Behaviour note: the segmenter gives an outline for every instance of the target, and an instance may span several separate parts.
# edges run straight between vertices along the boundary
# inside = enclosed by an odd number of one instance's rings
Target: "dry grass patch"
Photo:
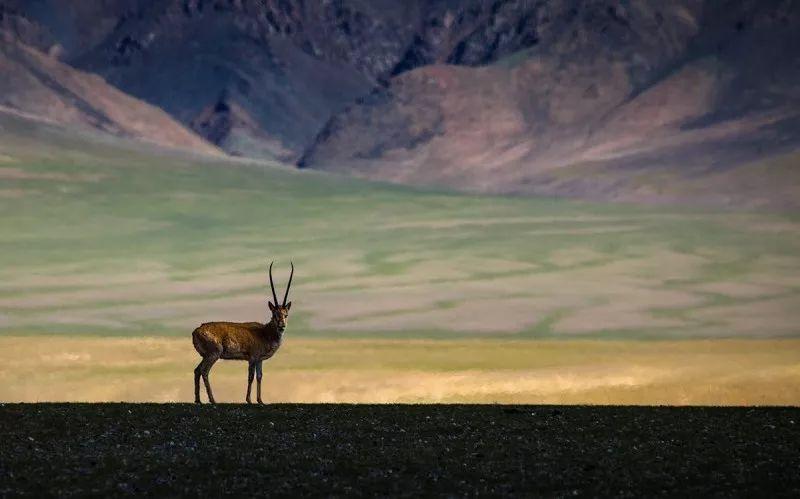
[[[435,341],[427,340],[316,340],[288,338],[282,351],[265,365],[266,400],[277,402],[428,402],[589,403],[632,404],[800,404],[800,340],[786,340],[649,342],[589,341],[538,342],[490,340]],[[184,339],[124,339],[39,337],[0,337],[0,401],[190,401],[192,397],[192,370],[199,359],[193,350],[188,333]],[[244,396],[246,363],[220,361],[211,376],[218,400],[241,402]]]

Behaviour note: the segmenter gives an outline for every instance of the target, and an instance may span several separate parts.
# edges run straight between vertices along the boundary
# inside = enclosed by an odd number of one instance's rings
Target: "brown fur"
[[[202,358],[195,370],[195,402],[200,404],[200,377],[203,379],[209,401],[215,403],[208,376],[211,368],[219,359],[244,360],[248,362],[248,383],[246,401],[251,404],[250,394],[254,375],[257,379],[257,403],[263,403],[261,397],[262,362],[274,356],[281,344],[291,302],[285,306],[274,307],[270,302],[270,308],[273,313],[272,320],[266,324],[254,322],[243,323],[225,322],[204,323],[192,332],[193,345]]]
[[[257,379],[257,402],[261,404],[262,362],[274,356],[281,344],[292,302],[287,301],[294,271],[293,262],[282,305],[278,305],[278,301],[272,277],[272,262],[269,268],[270,286],[274,302],[268,302],[272,317],[267,324],[252,322],[243,323],[225,322],[204,323],[192,332],[193,345],[203,359],[194,370],[195,394],[195,402],[200,404],[200,377],[204,382],[209,402],[215,403],[208,376],[211,369],[218,359],[244,360],[248,362],[248,381],[246,397],[247,403],[251,403],[250,396],[254,375]]]

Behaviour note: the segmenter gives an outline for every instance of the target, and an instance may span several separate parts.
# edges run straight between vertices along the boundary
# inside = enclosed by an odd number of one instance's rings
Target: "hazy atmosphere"
[[[280,352],[265,364],[264,398],[273,402],[470,402],[660,404],[796,404],[800,402],[800,164],[800,11],[792,1],[552,2],[418,0],[407,2],[138,1],[1,0],[0,5],[0,355],[0,401],[192,401],[193,329],[211,321],[270,322],[268,264],[282,294],[293,261],[292,310]],[[213,375],[220,401],[241,401],[246,363],[218,362]]]
[[[0,0],[0,497],[800,497],[800,0]]]

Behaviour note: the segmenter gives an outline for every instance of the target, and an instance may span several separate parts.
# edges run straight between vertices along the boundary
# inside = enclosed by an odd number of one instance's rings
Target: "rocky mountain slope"
[[[537,193],[634,200],[673,199],[663,193],[664,182],[680,183],[799,148],[800,137],[800,5],[791,0],[641,0],[313,0],[105,0],[85,3],[66,0],[0,0],[0,27],[16,39],[81,70],[97,74],[127,94],[161,108],[208,141],[233,155],[276,158],[299,165],[386,180],[497,193]]]
[[[79,71],[31,47],[6,37],[0,45],[0,106],[1,112],[18,114],[63,125],[85,129],[98,129],[115,135],[137,139],[164,146],[189,149],[206,154],[223,154],[220,150],[183,126],[162,110],[132,97],[109,85],[98,76]]]
[[[107,81],[133,96],[158,106],[231,154],[295,160],[331,116],[374,87],[376,75],[388,72],[393,61],[383,61],[384,43],[391,44],[395,25],[374,24],[376,16],[391,19],[405,11],[399,3],[358,2],[358,9],[327,2],[245,1],[188,1],[110,0],[90,8],[67,0],[16,1],[15,9],[50,38],[28,29],[25,35],[42,43],[56,43],[47,50],[58,53],[62,60],[79,68],[102,75]],[[84,34],[80,19],[98,19],[103,27]],[[51,12],[72,11],[71,22],[53,18]]]
[[[764,156],[797,148],[800,143],[800,8],[791,1],[756,2],[639,2],[624,9],[619,2],[582,2],[581,9],[554,16],[531,8],[542,27],[536,30],[536,45],[483,67],[429,65],[394,77],[387,88],[376,91],[331,120],[299,163],[303,166],[360,174],[371,178],[426,185],[436,184],[483,192],[562,194],[604,199],[659,200],[660,186],[668,175],[672,182],[737,166]]]
[[[111,0],[77,3],[67,0],[0,0],[8,12],[16,12],[15,32],[22,39],[85,71],[95,72],[125,92],[160,107],[231,154],[297,160],[332,116],[344,110],[351,102],[385,85],[395,75],[436,61],[457,64],[483,64],[537,43],[533,33],[526,27],[525,11],[529,2],[497,2],[503,9],[485,1],[397,0],[320,0],[309,2],[278,0],[170,0],[158,3],[145,0]],[[502,20],[510,14],[516,26],[509,31],[511,19]]]

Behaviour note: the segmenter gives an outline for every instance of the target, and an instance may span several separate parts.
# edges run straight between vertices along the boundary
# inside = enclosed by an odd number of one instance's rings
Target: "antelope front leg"
[[[256,363],[251,361],[248,364],[248,381],[246,398],[246,402],[251,405],[251,389],[255,371],[256,367]]]
[[[257,402],[262,405],[263,403],[261,396],[261,385],[263,373],[262,370],[262,361],[257,361],[255,365],[256,372],[257,386]]]

